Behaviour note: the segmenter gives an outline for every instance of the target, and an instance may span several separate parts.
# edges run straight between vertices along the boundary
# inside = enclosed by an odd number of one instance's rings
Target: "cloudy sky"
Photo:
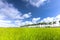
[[[50,22],[54,20],[52,19],[56,20],[60,20],[60,0],[0,0],[0,27],[18,27],[23,25],[32,24],[40,22]]]

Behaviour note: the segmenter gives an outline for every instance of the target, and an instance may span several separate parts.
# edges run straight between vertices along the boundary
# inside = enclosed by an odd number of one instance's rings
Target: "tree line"
[[[56,21],[52,21],[54,22],[42,22],[35,24],[27,24],[29,25],[19,26],[22,27],[26,27],[30,26],[41,25],[53,25],[53,27],[55,23],[56,25]],[[59,23],[60,25],[60,21],[58,21]]]

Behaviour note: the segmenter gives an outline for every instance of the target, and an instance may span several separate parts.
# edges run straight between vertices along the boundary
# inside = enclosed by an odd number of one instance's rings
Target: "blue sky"
[[[56,20],[58,18],[60,21],[60,0],[0,0],[0,26],[6,26],[7,28],[7,26],[11,27],[15,26],[13,27],[17,26],[15,27],[28,24],[32,24],[37,23],[43,21],[51,21],[55,18]]]
[[[38,7],[30,4],[29,2],[26,2],[26,0],[25,1],[23,0],[9,0],[11,1],[8,0],[8,2],[13,4],[14,6],[15,7],[24,14],[24,13],[31,12],[33,16],[31,17],[41,17],[42,18],[50,16],[48,17],[53,16],[55,16],[59,14],[60,12],[59,13],[60,9],[60,5],[58,4],[60,4],[60,0],[47,0]]]

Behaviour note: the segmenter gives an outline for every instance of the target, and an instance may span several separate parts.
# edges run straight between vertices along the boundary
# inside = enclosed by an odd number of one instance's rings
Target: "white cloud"
[[[56,16],[55,19],[56,20],[60,20],[60,14]]]
[[[20,23],[17,24],[20,24],[22,26],[23,25],[34,24],[38,23],[40,21],[40,17],[36,18],[32,18],[32,20],[30,21],[23,21],[25,22],[21,21]],[[19,22],[18,20],[17,22]]]
[[[32,21],[24,21],[24,22],[21,20],[16,20],[15,23],[15,25],[20,26],[31,24],[33,24]]]
[[[17,16],[20,16],[21,13],[16,8],[14,8],[12,4],[8,4],[7,2],[0,1],[0,14],[2,14],[6,16],[7,15],[7,17],[13,18],[12,19],[14,19],[17,18]],[[19,14],[20,13],[20,14]],[[18,14],[19,14],[19,15]]]
[[[38,23],[39,20],[40,22],[40,17],[36,18],[34,18],[32,19],[32,23],[35,23],[33,24]]]
[[[43,22],[52,22],[54,19],[54,17],[49,17],[45,18],[42,20],[40,21]]]
[[[31,12],[21,15],[18,15],[20,14],[16,15],[16,17],[14,18],[19,19],[23,19],[30,18],[32,16],[31,13]]]
[[[18,12],[18,8],[17,10],[13,5],[6,2],[7,1],[3,2],[3,0],[0,0],[0,27],[14,27],[15,26],[16,27],[21,25],[24,23],[22,22],[25,18],[27,18],[31,17],[31,12],[27,13],[23,15],[19,10]],[[20,21],[17,21],[18,20]],[[22,21],[21,21],[21,20],[22,20]],[[22,23],[22,24],[21,24],[21,23]]]
[[[31,21],[26,21],[22,23],[24,23],[24,25],[33,24]]]
[[[58,16],[52,17],[48,17],[41,20],[40,22],[46,22],[47,23],[56,21],[56,24],[52,24],[55,26],[60,26],[60,22],[59,24],[60,18],[60,14],[56,15]]]
[[[28,14],[24,14],[22,17],[23,19],[26,18],[30,18],[32,16],[30,11]]]
[[[44,4],[47,0],[25,0],[27,1],[32,5],[38,7]]]
[[[7,17],[5,15],[1,14],[0,15],[0,20],[3,20]]]
[[[60,20],[60,14],[54,17],[47,17],[43,19],[40,21],[40,17],[34,18],[33,17],[31,21],[24,21],[24,23],[21,19],[21,21],[17,20],[16,23],[17,25],[21,25],[22,26],[23,25],[34,24],[41,22],[51,22]],[[60,23],[55,24],[58,25]]]
[[[19,27],[17,26],[16,25],[11,22],[13,21],[7,20],[0,20],[0,27]]]
[[[0,1],[0,14],[2,14],[6,15],[12,19],[20,19],[25,18],[29,18],[31,14],[30,11],[28,14],[24,14],[25,15],[21,16],[22,14],[19,10],[18,12],[18,9],[14,8],[12,4],[8,4],[7,2]]]
[[[41,20],[40,22],[48,22],[59,21],[60,19],[60,14],[54,17],[48,17]]]

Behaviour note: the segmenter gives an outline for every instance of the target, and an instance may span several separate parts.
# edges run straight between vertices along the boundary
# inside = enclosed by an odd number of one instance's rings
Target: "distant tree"
[[[47,24],[46,22],[42,22],[38,24],[42,25],[40,26],[44,25],[48,25]]]
[[[47,26],[44,28],[50,28],[52,26]]]
[[[47,25],[47,23],[45,22],[40,23],[43,25]]]
[[[51,22],[47,23],[50,25],[53,23]]]
[[[41,25],[41,23],[36,24],[39,25]]]
[[[29,27],[31,25],[29,24],[25,25],[19,27]]]
[[[60,19],[59,21],[59,27],[60,25]]]
[[[60,24],[60,21],[59,22]]]
[[[56,21],[54,21],[53,24],[56,24]]]
[[[56,25],[56,21],[53,21],[53,27],[54,25],[55,23]]]

